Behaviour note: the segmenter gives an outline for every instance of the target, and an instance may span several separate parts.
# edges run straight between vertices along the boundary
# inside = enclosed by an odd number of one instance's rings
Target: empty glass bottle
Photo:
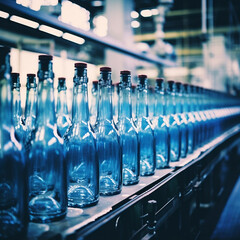
[[[122,149],[123,173],[123,185],[130,185],[135,184],[139,182],[139,173],[140,169],[139,152],[139,146],[138,141],[137,130],[132,118],[131,92],[131,75],[130,71],[125,70],[120,72],[120,82],[119,89],[120,87],[119,98],[118,125],[119,132]]]
[[[112,107],[112,91],[111,68],[107,67],[100,68],[99,91],[99,97],[98,114],[96,126],[98,154],[99,159],[100,177],[100,194],[105,195],[113,195],[121,192],[122,184],[122,158],[120,140],[115,124],[113,120]]]
[[[12,117],[11,95],[10,60],[9,53],[10,49],[2,46],[0,48],[0,239],[3,240],[24,239],[26,236],[28,221],[28,208],[27,203],[28,191],[26,163],[22,149],[22,145],[16,140]]]
[[[68,167],[69,182],[68,193],[68,205],[74,207],[84,207],[96,204],[98,202],[99,194],[99,167],[96,148],[96,138],[92,128],[89,122],[88,93],[87,82],[88,84],[87,71],[87,63],[75,63],[75,72],[73,80],[74,81],[72,113],[73,113],[72,121],[72,125],[67,133],[65,137],[66,147],[66,152]]]
[[[37,112],[36,121],[36,127],[32,135],[32,139],[27,145],[28,150],[29,174],[29,185],[30,189],[29,196],[29,212],[31,221],[40,222],[49,222],[63,218],[66,214],[67,210],[67,170],[63,140],[58,134],[55,116],[55,111],[53,85],[54,74],[52,70],[52,56],[48,55],[39,55],[39,62],[38,79],[39,77],[38,90]]]
[[[142,176],[146,176],[153,175],[155,172],[156,163],[155,152],[155,147],[154,138],[153,127],[148,117],[148,89],[147,85],[148,81],[146,75],[139,75],[138,78],[138,88],[137,111],[137,126],[139,139],[140,149],[140,175]]]
[[[119,114],[118,110],[119,94],[119,83],[116,83],[112,84],[112,98],[113,118],[115,124],[117,124],[118,118],[118,114]]]
[[[23,141],[25,134],[25,128],[23,124],[22,117],[21,98],[20,93],[20,89],[21,85],[20,82],[19,73],[11,73],[12,83],[12,104],[13,112],[12,110],[13,118],[13,122],[15,129],[16,135],[18,140]]]
[[[67,93],[66,80],[64,77],[60,77],[59,79],[58,77],[58,87],[57,106],[57,110],[56,114],[57,118],[57,127],[59,132],[61,136],[65,136],[64,135],[71,124],[71,122],[68,114],[67,101]]]
[[[97,116],[98,100],[98,81],[93,81],[92,84],[91,94],[90,109],[90,123],[93,127],[96,123]]]
[[[167,85],[166,94],[167,92],[166,99],[166,114],[168,119],[169,129],[170,145],[169,143],[170,153],[170,161],[174,162],[179,160],[181,152],[181,133],[179,125],[179,122],[177,118],[176,111],[176,85],[174,81],[169,81],[168,80]]]
[[[156,168],[158,169],[167,167],[169,164],[169,133],[168,124],[166,120],[165,109],[166,108],[165,91],[164,81],[162,78],[158,78],[157,80],[156,78],[155,89],[155,99],[154,118],[153,122],[154,130],[155,143],[156,147],[155,146],[156,154]]]
[[[26,140],[25,138],[26,142],[29,136],[30,138],[29,134],[35,129],[36,118],[37,102],[37,87],[35,74],[27,74],[27,92],[25,110],[25,118],[26,136]]]
[[[148,89],[148,100],[149,98],[148,105],[149,119],[152,123],[154,116],[155,100],[155,90],[153,86],[149,86]]]
[[[181,158],[185,158],[187,156],[188,146],[188,130],[187,126],[188,124],[187,119],[183,111],[184,100],[183,97],[183,87],[181,82],[177,82],[176,85],[176,111],[179,122],[180,129],[181,133],[181,152],[180,156]]]
[[[137,90],[136,85],[132,84],[131,88],[132,90],[132,96],[131,94],[132,102],[132,116],[134,123],[136,123],[137,117]]]

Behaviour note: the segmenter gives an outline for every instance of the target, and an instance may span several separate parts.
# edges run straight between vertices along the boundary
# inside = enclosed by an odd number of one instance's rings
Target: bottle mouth
[[[41,61],[52,61],[53,57],[52,55],[39,55],[38,59]]]
[[[82,62],[78,62],[74,64],[75,68],[87,68],[87,63]]]
[[[100,70],[102,72],[111,72],[113,70],[109,67],[101,67]]]
[[[127,70],[123,70],[119,72],[121,73],[119,74],[124,75],[131,75],[131,71]]]

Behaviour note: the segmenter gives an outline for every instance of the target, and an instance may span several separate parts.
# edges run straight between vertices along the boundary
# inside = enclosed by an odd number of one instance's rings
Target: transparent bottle
[[[68,206],[75,207],[84,207],[93,205],[97,203],[99,198],[99,167],[96,148],[96,138],[92,128],[89,122],[88,93],[87,63],[75,63],[75,72],[73,80],[74,81],[72,110],[73,114],[72,121],[72,125],[65,137],[66,151],[68,166],[69,183],[68,192]]]
[[[194,152],[195,146],[195,135],[198,134],[197,130],[196,121],[193,114],[192,113],[191,101],[190,92],[191,92],[190,88],[191,88],[189,84],[183,84],[183,100],[184,102],[183,107],[183,111],[185,115],[187,121],[188,133],[188,154],[192,154]]]
[[[160,78],[158,78],[157,80],[156,78],[155,89],[155,99],[154,118],[153,123],[154,129],[154,133],[156,148],[155,146],[156,152],[156,168],[159,169],[163,168],[168,167],[169,163],[169,133],[168,124],[166,120],[166,109],[165,90],[164,79]]]
[[[174,81],[169,81],[168,80],[167,85],[166,94],[167,92],[166,99],[166,113],[168,121],[169,127],[169,134],[170,140],[169,144],[170,152],[170,161],[173,162],[179,161],[179,160],[181,153],[181,133],[179,125],[179,122],[176,113],[176,85]]]
[[[131,88],[132,92],[131,99],[132,97],[132,116],[134,123],[136,123],[137,117],[137,90],[136,85],[132,84]]]
[[[20,82],[19,73],[11,73],[12,83],[12,106],[13,122],[17,139],[21,141],[25,140],[24,139],[25,133],[25,128],[22,117],[21,98],[20,93],[20,89],[21,85]]]
[[[97,122],[95,127],[97,135],[97,144],[99,161],[100,175],[100,194],[105,195],[112,195],[120,193],[122,188],[122,158],[120,140],[119,135],[117,129],[113,120],[112,107],[112,91],[111,68],[107,67],[100,68],[99,91],[99,96],[98,113]]]
[[[149,96],[148,99],[149,99],[148,103],[149,115],[149,120],[152,122],[154,118],[154,114],[155,102],[155,90],[153,86],[149,86],[148,88],[148,92]]]
[[[59,78],[58,79],[58,86],[57,105],[57,110],[56,114],[57,118],[57,127],[60,134],[63,137],[67,130],[71,124],[70,118],[68,114],[67,101],[67,91],[66,82],[66,78],[62,77],[61,77]]]
[[[96,124],[98,103],[98,81],[93,81],[92,84],[91,94],[90,109],[90,123],[93,127]]]
[[[120,136],[120,140],[122,148],[123,173],[123,185],[130,185],[138,183],[139,181],[140,168],[139,149],[137,130],[132,118],[131,92],[131,75],[130,71],[125,70],[120,72],[119,96],[118,127]]]
[[[11,94],[11,83],[10,72],[11,70],[9,53],[10,49],[2,46],[0,46],[0,240],[17,239],[24,239],[26,236],[28,221],[28,208],[27,203],[28,191],[26,162],[24,156],[22,145],[16,140],[12,117]]]
[[[25,141],[27,142],[28,136],[29,138],[31,133],[35,128],[36,119],[37,103],[37,92],[36,75],[34,74],[27,74],[27,92],[25,110],[25,121],[26,133],[26,137]]]
[[[118,114],[119,114],[118,110],[119,96],[119,83],[115,83],[113,84],[112,85],[112,101],[113,115],[113,119],[115,124],[117,124],[118,118]]]
[[[54,76],[52,69],[52,56],[48,55],[39,55],[39,62],[38,79],[39,77],[38,90],[37,112],[36,121],[36,127],[32,135],[31,141],[27,144],[29,168],[29,185],[30,189],[29,196],[29,212],[31,221],[43,223],[61,219],[66,215],[67,209],[67,168],[65,156],[65,152],[63,144],[63,140],[58,134],[55,113],[53,82]]]
[[[187,156],[188,146],[188,127],[187,129],[188,124],[187,119],[183,111],[183,103],[184,105],[183,98],[183,87],[181,82],[176,82],[176,111],[179,123],[181,134],[181,152],[180,156],[181,158],[185,158]]]
[[[137,126],[139,139],[140,149],[140,175],[142,176],[146,176],[153,175],[155,172],[156,164],[155,149],[154,136],[153,127],[149,119],[148,114],[148,90],[147,83],[148,85],[148,80],[146,75],[139,75],[138,78],[138,87],[137,110]]]

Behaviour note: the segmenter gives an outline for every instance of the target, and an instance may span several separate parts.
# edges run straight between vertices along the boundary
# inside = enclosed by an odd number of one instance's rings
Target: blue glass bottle
[[[187,156],[188,146],[188,130],[187,125],[188,123],[185,115],[183,111],[183,103],[184,105],[183,98],[183,87],[181,82],[176,82],[176,111],[179,122],[180,129],[181,133],[181,155],[180,153],[181,158],[185,158]]]
[[[139,139],[140,149],[140,175],[142,176],[146,176],[153,175],[155,172],[156,164],[155,149],[154,136],[153,127],[149,119],[148,114],[148,80],[146,75],[139,75],[138,78],[138,87],[137,110],[137,126]]]
[[[11,73],[12,83],[12,106],[13,122],[16,134],[17,139],[21,141],[25,140],[24,139],[25,133],[25,127],[23,123],[22,116],[21,100],[20,91],[21,84],[20,83],[19,73]]]
[[[140,168],[139,149],[137,130],[132,118],[131,92],[131,75],[130,71],[125,70],[120,72],[119,97],[118,126],[120,136],[120,140],[122,148],[123,173],[123,185],[130,185],[138,183],[139,181]]]
[[[119,94],[119,83],[116,83],[112,84],[112,98],[113,118],[114,121],[117,125],[118,117],[118,113],[119,115],[118,110]]]
[[[99,161],[100,175],[100,194],[105,195],[112,195],[120,193],[122,188],[122,158],[120,140],[119,135],[117,131],[116,126],[113,120],[112,107],[112,91],[111,68],[107,67],[100,68],[99,91],[99,98],[98,113],[97,122],[95,127],[97,135],[97,144]]]
[[[90,111],[90,122],[91,126],[94,126],[96,123],[97,116],[98,102],[98,81],[93,81],[92,83],[91,94]]]
[[[75,63],[75,72],[73,80],[74,82],[72,111],[73,115],[72,125],[67,133],[65,137],[66,151],[68,166],[69,183],[68,192],[68,206],[75,207],[84,207],[93,205],[97,203],[99,198],[99,167],[96,148],[96,138],[89,121],[88,93],[87,63]]]
[[[49,222],[61,219],[66,215],[67,209],[67,168],[63,143],[63,139],[58,135],[56,121],[55,112],[53,83],[54,75],[52,68],[52,56],[48,55],[39,55],[39,65],[38,76],[39,80],[38,85],[38,97],[37,106],[36,127],[32,135],[31,141],[27,144],[29,168],[29,208],[30,220],[36,222]]]
[[[60,77],[59,79],[58,77],[58,87],[57,106],[57,110],[56,114],[57,118],[57,127],[60,134],[63,137],[67,130],[71,124],[71,122],[68,114],[67,101],[67,93],[66,80],[64,77]]]
[[[190,96],[191,91],[190,87],[191,88],[189,84],[183,84],[183,102],[184,100],[183,109],[184,114],[185,112],[186,121],[187,119],[188,135],[188,154],[192,154],[194,152],[195,148],[195,135],[198,134],[196,121],[193,114],[192,113],[191,100],[192,100]]]
[[[168,127],[169,127],[166,120],[166,114],[165,116],[166,111],[165,88],[164,79],[160,78],[158,78],[157,80],[156,78],[155,89],[155,99],[154,118],[153,123],[154,127],[154,131],[156,156],[156,168],[159,169],[163,168],[168,167],[170,158],[169,151],[169,131]]]
[[[131,99],[132,97],[132,116],[134,123],[136,123],[137,117],[137,90],[136,85],[132,84],[131,88],[132,92]]]
[[[24,239],[26,236],[28,221],[28,208],[27,203],[28,191],[26,163],[22,149],[22,145],[16,140],[12,117],[11,94],[10,60],[9,53],[10,49],[0,46],[0,240],[17,239]]]
[[[168,80],[167,85],[166,94],[167,92],[166,99],[166,115],[168,116],[169,132],[170,142],[169,140],[170,156],[170,161],[173,162],[179,161],[179,160],[181,153],[181,133],[179,125],[179,122],[176,113],[176,85],[174,81],[169,81]]]
[[[25,110],[25,121],[26,135],[25,142],[27,142],[28,136],[29,138],[31,133],[35,128],[36,119],[37,103],[37,87],[35,74],[27,74],[27,92]]]
[[[148,89],[148,97],[149,95],[148,100],[149,98],[148,104],[149,120],[152,122],[154,118],[154,114],[155,102],[155,90],[153,86],[149,86]]]

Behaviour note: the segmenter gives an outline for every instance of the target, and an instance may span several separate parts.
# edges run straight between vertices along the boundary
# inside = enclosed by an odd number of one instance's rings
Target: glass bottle
[[[91,94],[90,109],[90,122],[91,126],[94,126],[96,124],[98,103],[98,81],[93,81],[92,84]]]
[[[155,153],[155,149],[154,136],[153,127],[149,119],[148,114],[148,89],[147,85],[148,81],[146,75],[139,75],[138,78],[138,87],[137,110],[137,126],[139,139],[140,149],[140,175],[142,176],[146,176],[153,175],[155,172],[156,162]]]
[[[179,125],[179,122],[177,118],[176,111],[176,85],[174,81],[169,81],[167,82],[166,97],[166,113],[168,121],[169,127],[169,134],[170,140],[169,144],[170,152],[170,161],[172,162],[179,161],[180,156],[181,152],[181,133]]]
[[[191,100],[190,94],[191,92],[190,88],[191,88],[189,84],[183,84],[183,102],[184,100],[183,109],[184,114],[185,112],[186,121],[187,119],[188,135],[188,154],[192,154],[194,152],[195,146],[195,135],[198,134],[196,126],[196,121],[192,113]]]
[[[165,92],[164,79],[160,78],[158,78],[157,80],[156,78],[155,89],[155,95],[156,95],[155,99],[154,118],[153,122],[154,128],[154,133],[156,148],[155,146],[156,152],[156,168],[159,169],[163,168],[168,167],[169,163],[169,131],[165,113],[166,113],[165,106],[166,108]]]
[[[21,102],[20,89],[21,85],[20,82],[19,73],[11,73],[12,83],[12,105],[13,123],[15,128],[16,136],[18,140],[23,141],[24,139],[25,128],[22,119],[22,113]]]
[[[96,147],[96,138],[92,128],[89,122],[88,93],[87,63],[75,63],[75,72],[73,82],[74,80],[72,114],[73,112],[72,125],[65,137],[66,152],[68,167],[69,182],[68,193],[68,206],[75,207],[84,207],[93,205],[98,202],[99,194],[99,168]]]
[[[122,188],[122,158],[120,140],[115,124],[113,120],[112,107],[112,91],[111,68],[107,67],[100,68],[99,91],[99,95],[98,114],[96,126],[95,126],[97,134],[97,144],[99,161],[100,175],[100,194],[105,195],[112,195],[120,193]]]
[[[155,90],[153,86],[149,86],[148,89],[148,97],[149,95],[148,100],[149,98],[148,105],[149,119],[152,123],[154,116],[155,100]]]
[[[57,127],[59,132],[61,136],[65,136],[64,135],[71,124],[71,122],[68,114],[67,101],[67,91],[66,82],[66,78],[62,77],[58,78],[58,86],[57,105],[57,114],[56,112],[57,120]]]
[[[26,164],[23,151],[22,146],[15,138],[15,132],[12,118],[11,93],[11,81],[10,72],[11,70],[9,53],[10,49],[6,47],[0,46],[0,240],[17,239],[24,239],[26,236],[28,221],[28,211],[27,202],[28,190]]]
[[[26,138],[28,138],[30,133],[35,129],[36,118],[37,104],[37,92],[36,75],[34,74],[27,74],[27,92],[25,110],[25,120],[26,134]]]
[[[130,185],[135,184],[139,182],[140,165],[139,156],[139,148],[137,130],[132,118],[131,92],[131,75],[130,71],[125,70],[120,72],[119,97],[119,103],[118,126],[120,137],[121,144],[122,148],[123,173],[123,185]]]
[[[132,92],[131,99],[132,97],[132,118],[134,122],[135,123],[136,123],[137,117],[137,90],[136,85],[132,84],[131,88]]]
[[[187,123],[188,123],[185,115],[183,111],[183,103],[184,105],[183,98],[183,87],[181,82],[176,82],[176,110],[177,116],[179,120],[179,124],[181,133],[181,152],[180,156],[181,158],[185,158],[187,156],[188,146],[188,132]]]
[[[38,97],[37,106],[36,127],[32,135],[31,141],[27,144],[29,167],[29,185],[30,189],[29,196],[29,208],[30,220],[36,222],[49,222],[61,219],[66,215],[67,209],[67,168],[63,143],[63,139],[58,135],[55,115],[54,94],[53,86],[54,76],[52,69],[52,56],[48,55],[39,55],[38,86]]]
[[[119,114],[118,110],[119,94],[119,83],[116,83],[112,84],[112,98],[113,118],[115,124],[117,124],[118,118],[118,114]]]

